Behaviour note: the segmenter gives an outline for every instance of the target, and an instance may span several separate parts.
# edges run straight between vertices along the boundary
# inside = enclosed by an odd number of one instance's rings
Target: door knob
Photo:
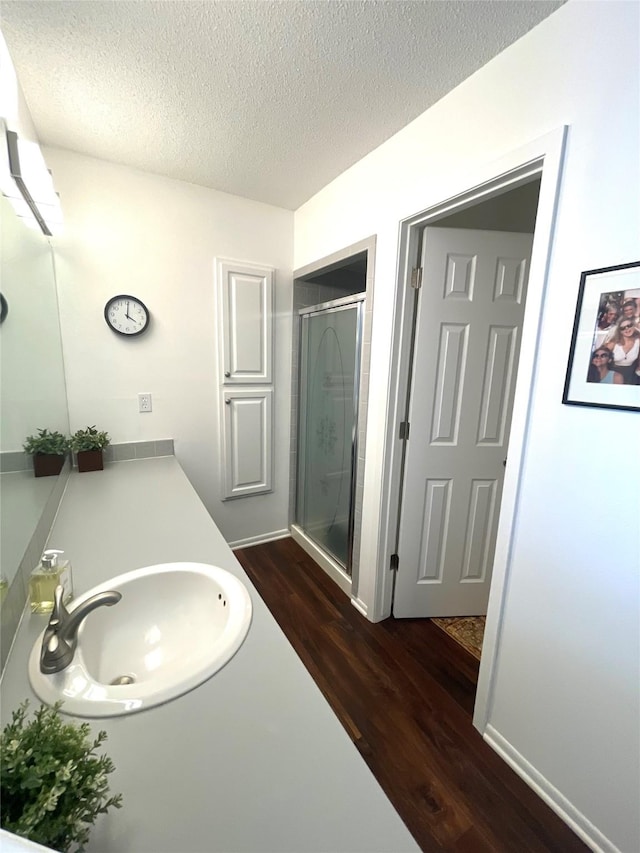
[[[225,371],[224,375],[226,379],[227,378],[230,378],[231,374],[229,371]]]

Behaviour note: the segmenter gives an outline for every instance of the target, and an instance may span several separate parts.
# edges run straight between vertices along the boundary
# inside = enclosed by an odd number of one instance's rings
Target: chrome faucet
[[[64,589],[59,584],[55,590],[54,607],[49,622],[44,634],[40,659],[40,671],[45,674],[53,674],[66,668],[72,661],[76,650],[78,629],[87,615],[100,606],[111,606],[119,602],[122,597],[120,592],[112,590],[95,594],[70,612],[66,608],[62,600]]]

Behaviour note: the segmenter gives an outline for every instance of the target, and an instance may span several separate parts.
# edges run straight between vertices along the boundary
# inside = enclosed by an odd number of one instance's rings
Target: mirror
[[[53,252],[47,238],[38,230],[30,228],[17,215],[7,198],[0,196],[0,287],[2,294],[3,318],[0,327],[0,520],[0,566],[2,573],[2,647],[5,654],[13,632],[7,622],[15,621],[15,612],[21,613],[26,595],[24,558],[33,556],[28,547],[41,548],[39,540],[48,533],[48,517],[61,475],[35,478],[31,457],[24,454],[22,447],[26,437],[44,428],[69,434],[69,424]]]

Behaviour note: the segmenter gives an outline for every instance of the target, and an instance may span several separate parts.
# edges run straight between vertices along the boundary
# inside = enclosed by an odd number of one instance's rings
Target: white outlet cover
[[[152,396],[150,392],[141,392],[138,394],[139,410],[140,413],[146,413],[152,411]]]

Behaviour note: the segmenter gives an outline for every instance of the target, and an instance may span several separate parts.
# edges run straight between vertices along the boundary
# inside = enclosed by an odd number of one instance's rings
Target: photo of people
[[[640,385],[640,289],[606,292],[600,294],[591,350],[591,357],[587,372],[587,382],[620,385]]]

